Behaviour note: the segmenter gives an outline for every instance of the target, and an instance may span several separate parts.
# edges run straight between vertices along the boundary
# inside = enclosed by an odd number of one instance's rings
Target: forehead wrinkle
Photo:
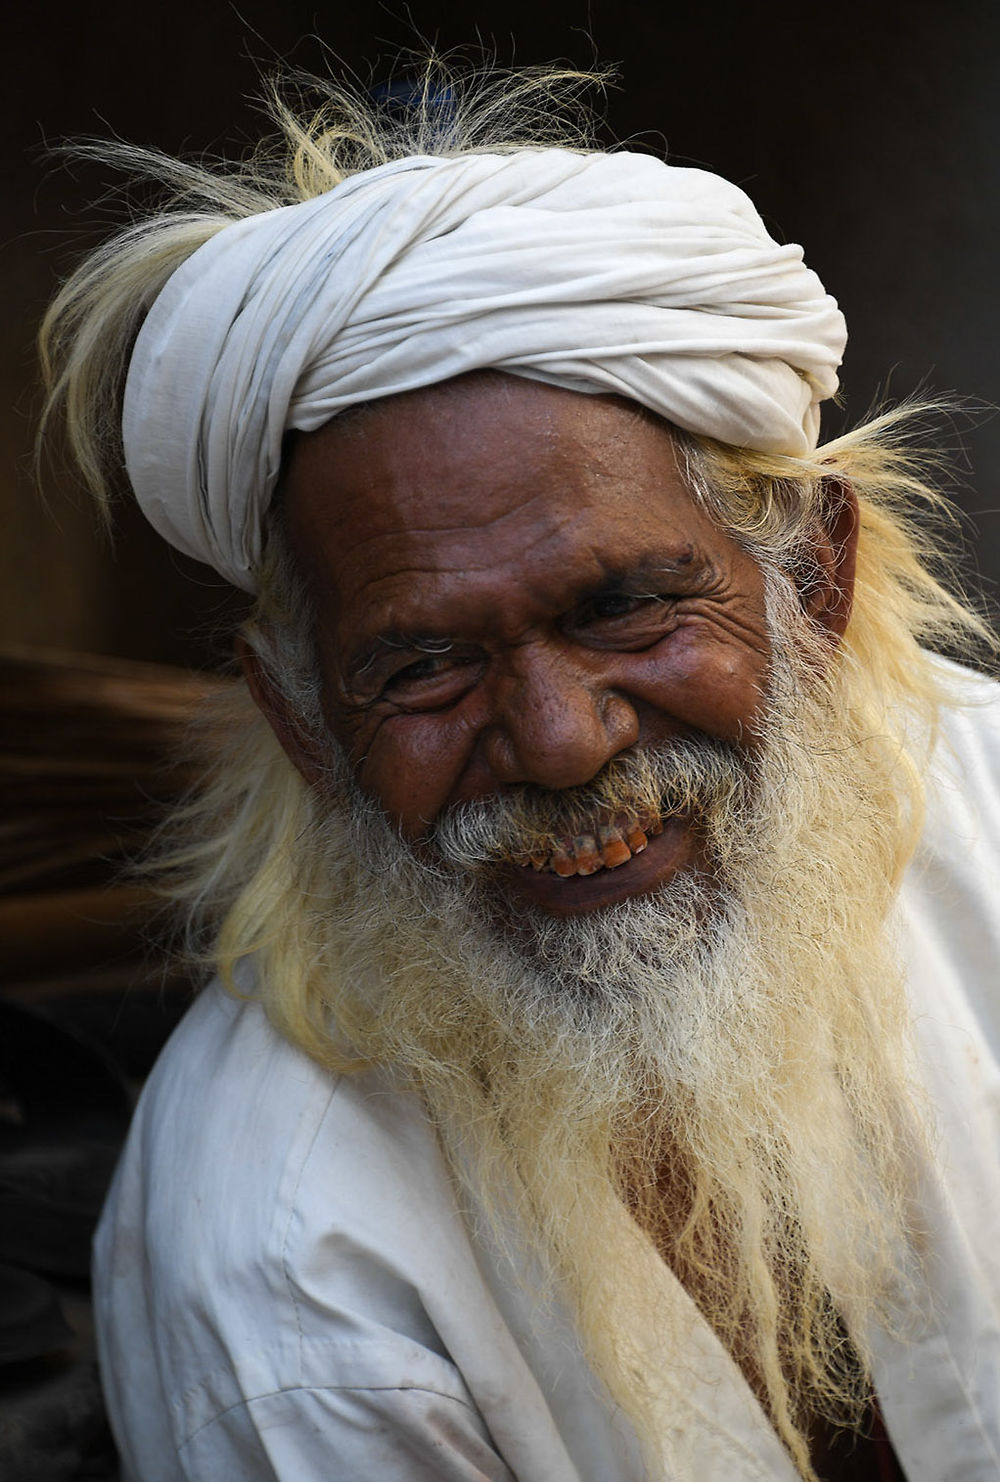
[[[651,546],[647,535],[641,548],[634,551],[610,553],[605,542],[592,540],[572,553],[572,563],[565,563],[563,570],[568,579],[581,586],[588,580],[583,568],[593,569],[601,580],[691,573],[710,563],[710,557],[700,544],[684,533],[663,531],[662,545]],[[539,563],[549,567],[552,558],[544,553],[574,522],[570,515],[527,548],[501,555],[487,550],[485,559],[472,559],[468,551],[460,551],[456,560],[445,548],[436,564],[421,564],[418,553],[400,552],[398,564],[382,571],[365,583],[367,591],[373,591],[385,583],[407,578],[449,578],[488,574],[498,575],[513,565],[522,567],[524,588],[533,586],[533,568]]]
[[[545,527],[538,529],[531,540],[501,554],[489,541],[490,530],[496,530],[499,539],[499,527],[525,510],[526,504],[475,526],[415,527],[373,532],[341,552],[340,564],[351,564],[366,548],[384,546],[386,553],[382,570],[364,579],[364,589],[372,593],[385,583],[405,578],[461,577],[501,572],[518,563],[554,559],[543,553],[574,529],[584,510],[550,511]],[[470,537],[483,536],[486,540],[485,549],[477,550],[478,541]]]
[[[437,557],[434,564],[423,565],[408,552],[400,552],[399,564],[383,571],[365,582],[364,589],[371,596],[386,583],[395,583],[401,580],[426,578],[431,586],[437,578],[460,579],[481,575],[495,576],[499,582],[514,566],[519,577],[517,585],[521,590],[532,590],[533,568],[540,563],[550,567],[552,558],[545,554],[547,548],[563,534],[566,527],[574,523],[569,515],[554,528],[548,530],[526,550],[520,549],[501,554],[488,548],[480,559],[465,549],[454,553],[447,548],[431,553]],[[577,571],[585,564],[603,572],[608,564],[597,553],[597,547],[591,544],[573,554],[573,567]],[[576,577],[580,585],[586,578]],[[567,575],[574,574],[567,568]]]
[[[405,563],[366,579],[357,589],[345,591],[344,598],[346,603],[361,603],[363,614],[354,614],[353,623],[365,622],[369,611],[386,613],[398,611],[401,604],[396,589],[403,583],[403,602],[416,595],[426,600],[433,600],[438,593],[441,581],[462,583],[462,579],[485,574],[499,574],[500,568],[497,563],[472,564],[464,561],[453,566],[441,565],[424,567],[418,564]],[[390,619],[385,625],[386,629],[406,627],[395,619]],[[426,621],[419,626],[429,627]]]
[[[471,533],[484,532],[524,518],[535,504],[547,503],[552,495],[536,490],[516,505],[495,512],[483,511],[479,519],[479,504],[471,504],[460,522],[436,524],[415,524],[402,522],[385,527],[365,530],[351,547],[351,551],[362,549],[374,541],[398,539],[442,538],[460,538]],[[559,528],[571,522],[583,510],[559,511],[548,508],[545,518],[555,522]],[[334,525],[333,532],[343,534],[344,525],[352,523],[346,520]]]
[[[594,543],[579,552],[572,568],[554,574],[539,548],[532,551],[546,568],[541,575],[535,570],[536,562],[528,559],[517,585],[520,593],[541,608],[574,604],[609,588],[654,583],[659,576],[696,575],[712,563],[704,552],[685,539],[675,558],[662,550],[647,547],[623,559],[608,557]],[[485,573],[502,581],[505,566],[492,562],[480,566],[463,562],[462,566],[425,569],[418,566],[400,566],[365,585],[366,606],[379,608],[378,589],[384,585],[426,576],[431,579],[423,595],[434,597],[434,578],[464,578]],[[412,622],[398,620],[399,604],[389,596],[384,625],[380,624],[379,632],[425,635],[436,641],[435,626],[442,637],[454,638],[454,629],[447,623],[437,623],[422,616]],[[500,591],[480,591],[480,600],[489,606],[502,605],[504,598]],[[411,597],[414,587],[408,584],[406,594]],[[555,584],[566,591],[554,592]]]

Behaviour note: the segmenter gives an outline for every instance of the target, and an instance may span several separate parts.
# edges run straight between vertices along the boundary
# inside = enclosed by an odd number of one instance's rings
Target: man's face
[[[492,373],[406,394],[297,440],[284,484],[293,552],[312,583],[326,718],[360,783],[418,849],[444,810],[525,784],[557,793],[589,783],[613,757],[628,750],[704,736],[752,749],[767,682],[769,650],[762,574],[756,564],[695,506],[678,468],[672,438],[661,425],[617,398],[575,393]],[[643,851],[589,873],[560,874],[552,861],[509,865],[511,888],[549,914],[576,914],[649,892],[700,860],[698,821],[684,814],[669,818]],[[592,865],[615,818],[600,817],[566,846],[560,869]]]

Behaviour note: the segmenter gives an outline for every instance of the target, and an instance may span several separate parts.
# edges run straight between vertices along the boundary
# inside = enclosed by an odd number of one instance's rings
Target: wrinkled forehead
[[[620,489],[632,484],[656,485],[677,471],[676,434],[664,420],[624,397],[568,390],[491,369],[468,374],[421,389],[353,407],[313,433],[296,433],[287,445],[280,495],[294,524],[308,517],[342,533],[355,527],[361,539],[391,529],[420,531],[473,531],[517,510],[542,521],[556,491],[565,495],[568,507],[604,501],[614,510]]]

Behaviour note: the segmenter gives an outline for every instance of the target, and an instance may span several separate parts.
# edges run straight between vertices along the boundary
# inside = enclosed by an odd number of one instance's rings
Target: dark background
[[[852,336],[843,373],[846,418],[859,421],[879,396],[948,391],[980,403],[1000,403],[1000,307],[997,290],[1000,7],[991,0],[823,5],[675,4],[616,0],[484,0],[476,5],[416,0],[409,6],[304,3],[300,0],[171,0],[171,4],[84,0],[76,5],[13,6],[4,25],[3,135],[10,158],[0,224],[0,453],[0,640],[199,664],[219,662],[229,599],[209,572],[168,552],[132,511],[123,509],[115,551],[100,537],[84,495],[50,473],[42,504],[31,473],[29,451],[37,398],[32,332],[57,277],[113,220],[106,170],[46,162],[41,147],[69,136],[107,134],[173,151],[240,150],[261,128],[252,102],[258,69],[280,61],[317,71],[330,65],[318,37],[349,67],[384,78],[393,53],[422,39],[444,48],[485,41],[503,62],[619,63],[622,88],[609,96],[608,136],[656,148],[665,140],[674,161],[707,165],[747,188],[776,237],[804,242],[808,260],[844,307]],[[944,432],[966,451],[956,495],[969,513],[991,602],[1000,576],[1000,419],[983,413]]]

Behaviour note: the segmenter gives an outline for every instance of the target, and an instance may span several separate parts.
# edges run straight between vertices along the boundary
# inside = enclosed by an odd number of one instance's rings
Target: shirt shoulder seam
[[[221,1409],[190,1432],[179,1444],[180,1451],[200,1434],[227,1416],[242,1409],[247,1409],[257,1402],[283,1395],[339,1393],[394,1393],[409,1392],[427,1394],[463,1407],[474,1415],[479,1416],[479,1411],[468,1399],[428,1385],[395,1383],[391,1384],[365,1384],[287,1385],[246,1396]]]

